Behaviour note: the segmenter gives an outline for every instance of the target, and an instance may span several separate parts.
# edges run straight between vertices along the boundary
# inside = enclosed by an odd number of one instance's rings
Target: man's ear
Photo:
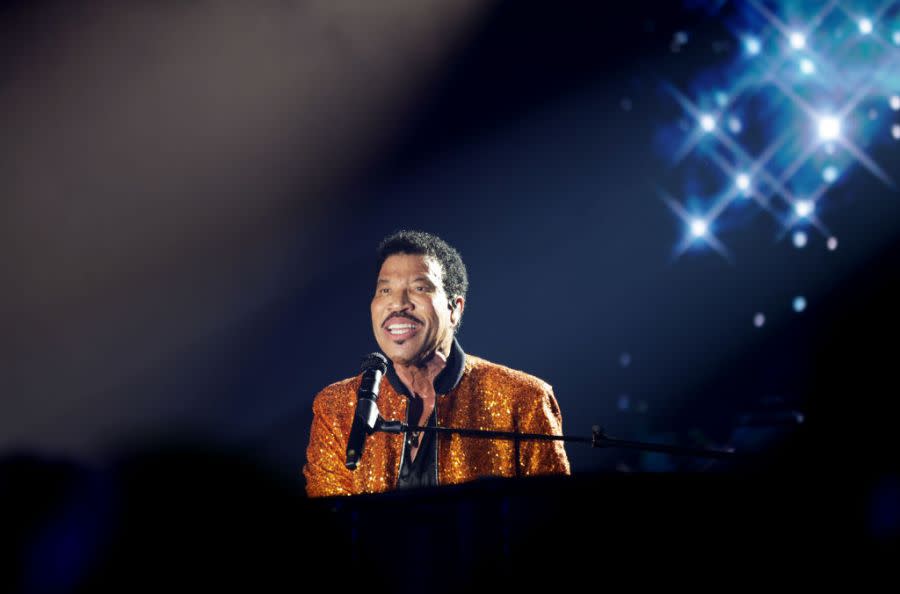
[[[449,300],[448,305],[451,312],[451,322],[455,327],[458,323],[464,310],[465,301],[463,297],[457,296]]]

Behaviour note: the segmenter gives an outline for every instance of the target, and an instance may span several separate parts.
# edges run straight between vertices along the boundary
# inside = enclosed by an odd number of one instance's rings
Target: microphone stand
[[[592,427],[592,437],[585,437],[565,435],[554,435],[485,430],[409,425],[400,421],[387,421],[379,416],[375,426],[374,431],[396,434],[404,434],[412,432],[428,432],[440,434],[457,434],[465,437],[512,440],[517,441],[561,441],[573,443],[589,443],[595,448],[623,448],[651,452],[718,459],[731,459],[739,455],[733,450],[720,450],[705,448],[696,448],[616,439],[608,437],[600,426]]]

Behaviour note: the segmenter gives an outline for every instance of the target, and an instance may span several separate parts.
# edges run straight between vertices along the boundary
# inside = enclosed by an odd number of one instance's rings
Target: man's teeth
[[[410,330],[415,328],[417,326],[413,324],[392,324],[387,327],[390,333],[395,334],[403,334]]]

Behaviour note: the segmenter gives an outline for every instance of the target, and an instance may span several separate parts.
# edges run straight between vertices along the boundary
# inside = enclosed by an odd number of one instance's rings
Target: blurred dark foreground
[[[760,465],[746,464],[712,473],[662,474],[613,473],[510,481],[492,479],[459,486],[330,500],[307,500],[301,478],[278,479],[244,456],[184,447],[131,455],[101,471],[70,462],[23,455],[6,457],[0,465],[2,504],[2,592],[74,592],[248,588],[255,590],[436,592],[560,588],[586,583],[597,590],[611,578],[626,578],[636,583],[681,578],[709,580],[722,569],[729,571],[728,585],[754,578],[809,582],[864,561],[867,573],[888,567],[900,534],[897,518],[900,484],[889,476],[866,472],[837,476],[810,469],[797,471],[798,452],[785,448]]]

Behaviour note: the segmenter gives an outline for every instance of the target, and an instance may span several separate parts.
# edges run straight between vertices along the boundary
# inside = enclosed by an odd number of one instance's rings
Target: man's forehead
[[[442,279],[442,267],[438,260],[433,257],[426,254],[413,254],[400,253],[393,254],[386,259],[382,265],[379,276],[398,275],[406,276],[413,275],[418,275],[427,276],[436,279]]]

